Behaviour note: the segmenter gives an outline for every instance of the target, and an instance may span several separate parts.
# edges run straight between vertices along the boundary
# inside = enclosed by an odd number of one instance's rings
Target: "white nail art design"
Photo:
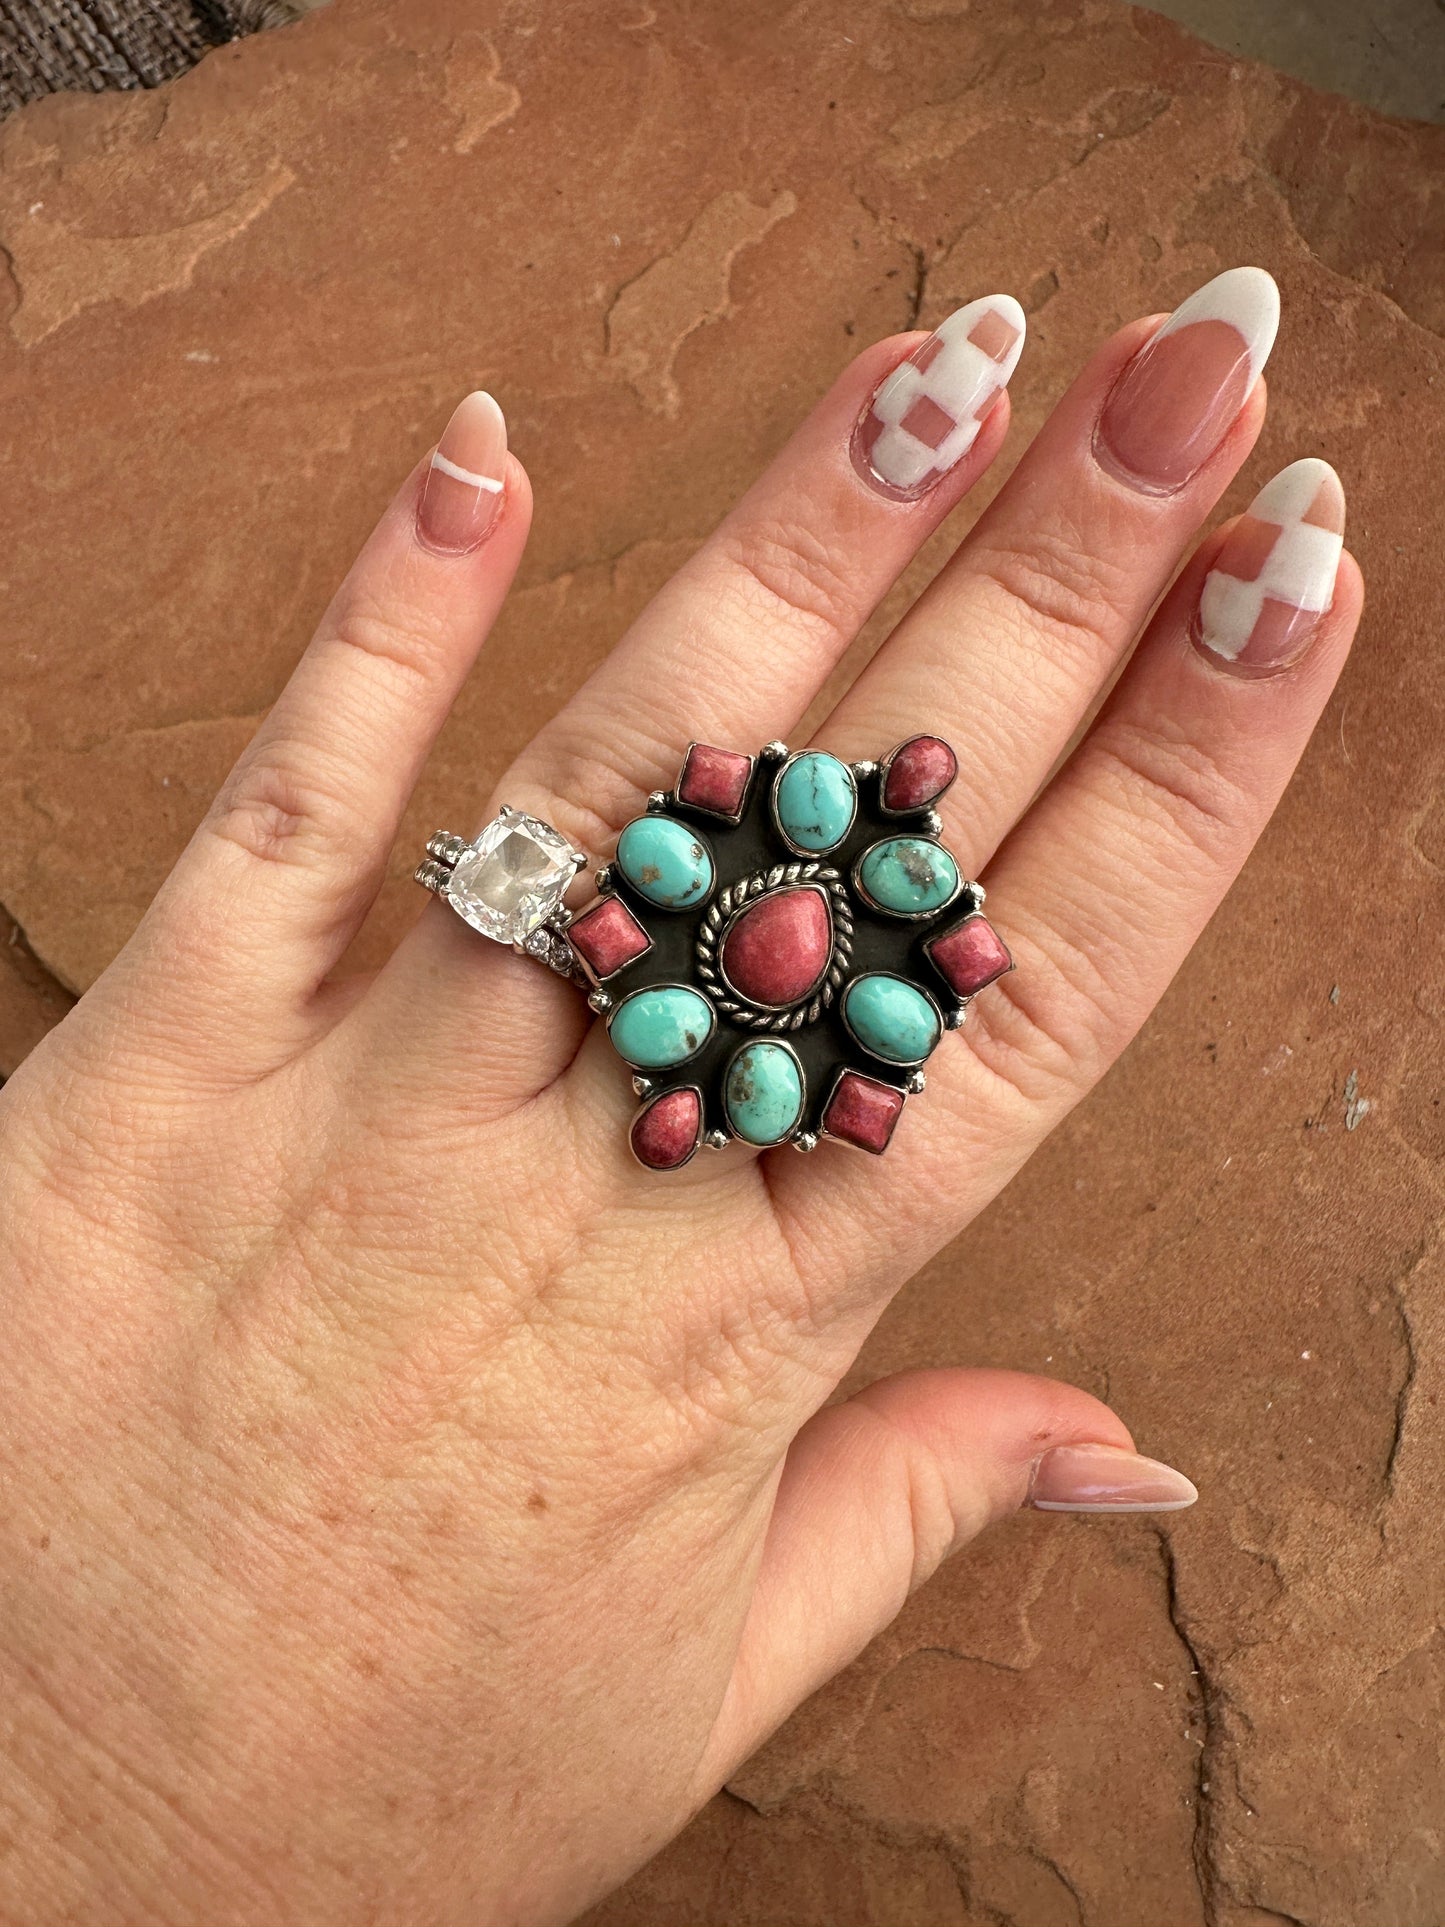
[[[431,459],[431,467],[459,481],[488,492],[500,493],[503,487],[501,481],[465,469],[436,452]]]
[[[1278,331],[1280,304],[1278,288],[1272,277],[1263,269],[1247,265],[1222,272],[1193,293],[1171,315],[1152,340],[1155,344],[1187,327],[1200,322],[1217,321],[1231,326],[1243,337],[1249,356],[1249,378],[1243,390],[1247,395],[1268,359]]]
[[[855,456],[865,473],[889,493],[910,498],[921,495],[962,458],[973,445],[981,425],[1017,366],[1025,335],[1025,317],[1016,299],[996,294],[969,304],[951,314],[913,355],[891,372],[875,393],[855,434]]]
[[[1263,667],[1281,666],[1297,652],[1301,637],[1330,605],[1343,543],[1345,500],[1339,478],[1327,463],[1311,457],[1291,464],[1265,485],[1230,535],[1201,592],[1198,622],[1199,641],[1225,660]]]

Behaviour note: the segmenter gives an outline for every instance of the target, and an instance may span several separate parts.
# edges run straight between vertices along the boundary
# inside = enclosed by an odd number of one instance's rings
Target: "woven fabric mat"
[[[0,0],[0,117],[46,93],[63,90],[133,89],[158,85],[191,67],[208,49],[258,28],[286,22],[305,8],[287,0]]]

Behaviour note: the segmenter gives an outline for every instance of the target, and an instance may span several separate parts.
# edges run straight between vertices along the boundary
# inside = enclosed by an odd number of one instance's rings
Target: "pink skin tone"
[[[958,949],[961,983],[997,975],[932,1057],[919,1099],[850,1090],[815,1153],[694,1150],[698,1114],[682,1101],[644,1121],[576,986],[480,937],[434,898],[373,977],[340,969],[387,873],[420,770],[499,614],[526,542],[531,494],[494,402],[469,395],[397,495],[137,933],[0,1093],[0,1590],[0,1918],[24,1922],[470,1921],[482,1927],[563,1927],[675,1834],[797,1704],[852,1659],[945,1558],[1021,1507],[1097,1515],[1070,1530],[1129,1533],[1129,1512],[1179,1513],[1196,1495],[1185,1475],[1140,1452],[1123,1419],[1082,1389],[1018,1370],[911,1369],[839,1396],[890,1296],[992,1202],[1143,1025],[1262,832],[1343,667],[1362,599],[1323,475],[1285,471],[1230,534],[1186,562],[1259,432],[1272,294],[1255,270],[1210,289],[1170,334],[1138,321],[1098,349],[954,554],[827,717],[819,740],[850,761],[931,730],[961,751],[940,808],[945,839],[988,885],[988,919]],[[902,488],[859,468],[857,428],[920,337],[870,347],[836,381],[761,478],[476,807],[481,822],[509,802],[600,857],[649,792],[674,785],[689,740],[749,749],[804,725],[860,630],[997,452],[1009,418],[1001,392],[943,468],[897,437],[883,452]],[[1150,1357],[1160,1449],[1187,1458],[1196,1388],[1183,1359]],[[973,359],[960,351],[935,386],[962,411]],[[627,948],[627,930],[597,925],[600,962]],[[728,801],[727,764],[705,758],[698,774]],[[626,1142],[630,1123],[659,1166],[641,1169]]]

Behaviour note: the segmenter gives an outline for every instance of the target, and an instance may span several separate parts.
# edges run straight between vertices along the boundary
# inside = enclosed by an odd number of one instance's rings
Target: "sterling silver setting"
[[[451,831],[436,832],[427,842],[425,858],[414,873],[415,881],[442,899],[468,926],[491,941],[506,942],[517,953],[542,963],[562,978],[585,980],[585,974],[566,933],[574,917],[561,898],[573,878],[591,863],[587,854],[572,847],[549,823],[504,806],[473,842]],[[488,901],[488,881],[483,872],[489,843],[501,844],[509,837],[519,837],[545,858],[532,891],[516,883],[498,862]]]

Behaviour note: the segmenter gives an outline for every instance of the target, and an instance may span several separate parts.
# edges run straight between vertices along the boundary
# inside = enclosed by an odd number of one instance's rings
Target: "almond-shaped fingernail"
[[[856,424],[852,439],[852,460],[863,479],[891,499],[907,501],[919,499],[967,454],[1018,363],[1025,337],[1025,317],[1019,303],[1008,295],[991,295],[953,312],[914,352],[882,381]]]
[[[468,394],[456,408],[430,461],[417,512],[418,533],[428,546],[449,553],[465,553],[476,548],[488,535],[498,515],[503,489],[503,467],[507,446],[506,424],[499,405],[485,390]]]
[[[1309,457],[1291,464],[1266,484],[1231,531],[1204,583],[1191,634],[1206,656],[1243,674],[1266,675],[1294,664],[1306,651],[1323,613],[1330,607],[1343,543],[1346,497],[1336,472],[1324,461]]]
[[[1096,451],[1106,466],[1144,488],[1166,491],[1181,487],[1214,452],[1239,414],[1270,354],[1279,321],[1279,295],[1272,277],[1261,268],[1241,267],[1221,273],[1189,297],[1126,365],[1105,404],[1096,434]]]
[[[1042,1456],[1034,1467],[1027,1504],[1043,1511],[1128,1513],[1173,1511],[1187,1508],[1198,1499],[1197,1489],[1189,1479],[1172,1467],[1120,1448],[1095,1442],[1056,1446]]]

